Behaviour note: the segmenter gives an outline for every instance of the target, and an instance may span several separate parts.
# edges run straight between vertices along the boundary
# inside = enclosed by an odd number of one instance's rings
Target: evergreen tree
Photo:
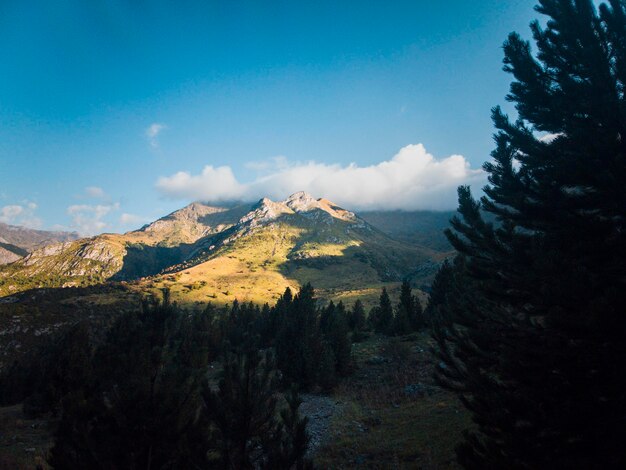
[[[55,443],[50,453],[50,463],[55,468],[158,468],[189,467],[198,457],[198,443],[207,440],[201,436],[204,430],[196,426],[196,418],[200,403],[200,383],[205,373],[208,359],[208,348],[204,340],[205,335],[189,324],[189,317],[169,303],[167,292],[162,304],[146,304],[142,312],[122,315],[114,324],[95,354],[92,380],[70,393],[63,399],[61,420],[55,435]]]
[[[360,299],[357,299],[354,304],[349,317],[349,327],[353,332],[357,332],[361,331],[365,328],[366,322],[365,310],[363,304]]]
[[[325,338],[332,350],[333,354],[335,371],[338,375],[343,376],[347,375],[350,369],[351,357],[351,344],[349,338],[349,332],[346,312],[342,302],[341,302],[330,311],[327,320],[326,331],[322,330]]]
[[[322,341],[321,345],[320,354],[317,366],[317,372],[316,381],[324,390],[329,391],[333,389],[337,383],[336,364],[336,358],[333,349],[328,341]]]
[[[298,293],[288,305],[285,301],[281,305],[277,304],[276,309],[281,311],[282,318],[281,326],[276,339],[276,350],[278,367],[285,376],[287,380],[306,388],[311,386],[315,383],[318,367],[317,363],[321,349],[321,338],[316,303],[313,287],[307,283]],[[292,293],[286,291],[286,295]]]
[[[299,412],[299,408],[302,402],[297,392],[297,387],[293,387],[284,395],[288,406],[281,410],[281,428],[268,454],[267,461],[263,467],[269,470],[280,469],[312,470],[314,467],[311,461],[305,458],[310,439],[306,429],[308,418],[301,418]]]
[[[434,318],[440,308],[444,307],[448,301],[448,297],[451,289],[452,281],[454,274],[454,264],[447,260],[445,260],[440,266],[431,285],[431,289],[429,295],[428,304],[424,312],[425,322],[432,326]],[[455,264],[459,263],[464,258],[457,256],[454,260]]]
[[[250,350],[245,352],[227,353],[223,366],[223,371],[218,390],[214,391],[205,385],[203,396],[206,408],[207,420],[214,424],[215,434],[211,437],[219,457],[219,462],[212,462],[225,469],[258,468],[267,452],[257,452],[258,449],[267,449],[273,436],[278,432],[279,426],[276,415],[277,395],[279,380],[274,369],[271,356]]]
[[[271,309],[268,303],[265,303],[261,309],[260,314],[259,329],[260,341],[261,347],[266,348],[273,346],[274,340],[278,326],[278,316],[275,311]]]
[[[212,391],[206,383],[203,394],[205,405],[206,421],[212,424],[214,433],[207,442],[207,455],[216,455],[217,459],[208,461],[209,468],[240,469],[265,468],[310,468],[310,464],[305,458],[309,440],[306,430],[306,419],[300,418],[298,411],[301,402],[295,390],[286,395],[287,407],[279,412],[278,403],[279,380],[271,353],[251,350],[227,354],[218,390]]]
[[[372,307],[369,312],[367,318],[366,324],[368,329],[376,332],[378,327],[380,314],[380,309],[378,305],[377,305],[373,307]]]
[[[409,333],[412,329],[408,311],[404,308],[402,306],[398,306],[395,311],[393,329],[393,333],[396,335],[404,335]]]
[[[319,323],[321,332],[325,334],[329,332],[332,327],[332,323],[335,315],[336,315],[336,307],[332,299],[327,306],[321,310]]]
[[[407,279],[402,282],[399,302],[396,308],[394,322],[394,332],[399,335],[407,334],[412,330],[417,322],[417,319],[413,318],[416,314],[416,299],[412,294],[412,289]]]
[[[66,395],[91,380],[91,362],[93,355],[93,347],[91,337],[91,330],[86,322],[80,322],[53,337],[22,360],[15,363],[5,371],[0,379],[0,401],[4,404],[11,404],[23,402],[23,412],[29,416],[36,416],[49,412],[58,415],[61,402]]]
[[[379,333],[392,334],[394,327],[394,317],[392,304],[386,289],[383,286],[379,301],[378,309],[375,314],[374,325],[375,331]]]
[[[440,383],[459,392],[478,426],[457,451],[461,462],[466,468],[548,469],[553,468],[626,468],[626,449],[622,443],[626,430],[626,317],[623,310],[626,303],[626,108],[626,6],[623,1],[613,0],[596,10],[591,0],[540,0],[537,12],[549,16],[545,28],[535,21],[531,26],[538,52],[534,56],[529,43],[512,33],[504,45],[505,69],[515,76],[508,99],[515,103],[519,119],[512,123],[498,107],[492,113],[497,131],[492,161],[484,165],[490,181],[480,202],[473,199],[468,188],[459,188],[459,217],[453,219],[449,239],[463,258],[464,270],[447,279],[453,291],[436,299],[437,321],[435,331],[441,362],[436,373]],[[495,216],[495,223],[486,222],[483,212]]]

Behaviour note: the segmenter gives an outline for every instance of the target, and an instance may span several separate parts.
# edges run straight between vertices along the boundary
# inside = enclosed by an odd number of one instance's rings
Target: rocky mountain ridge
[[[138,288],[177,287],[181,278],[201,292],[195,293],[226,301],[235,294],[228,285],[233,279],[254,278],[259,290],[264,290],[269,294],[259,296],[261,300],[275,296],[277,290],[311,281],[332,288],[332,279],[339,275],[348,290],[360,283],[371,285],[387,282],[396,282],[407,276],[425,278],[434,270],[439,258],[437,253],[419,246],[413,246],[394,240],[352,212],[322,198],[315,198],[304,192],[297,192],[281,202],[263,198],[254,204],[236,203],[218,206],[200,202],[195,202],[135,231],[122,234],[104,234],[89,238],[68,241],[38,249],[0,270],[0,297],[36,287],[61,287],[94,285],[110,281],[132,281]],[[262,276],[275,280],[266,286]]]
[[[79,238],[78,233],[74,232],[51,231],[37,230],[24,227],[11,225],[0,222],[0,265],[14,262],[27,255],[31,252],[49,245],[70,240],[75,240]]]

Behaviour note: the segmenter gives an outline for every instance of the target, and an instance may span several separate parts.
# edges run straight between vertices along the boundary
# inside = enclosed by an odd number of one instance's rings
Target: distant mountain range
[[[36,230],[23,227],[10,225],[0,222],[0,265],[13,262],[27,255],[31,252],[49,245],[72,240],[78,239],[79,235],[75,232],[48,231]]]
[[[24,248],[16,261],[0,269],[0,297],[34,288],[96,285],[112,281],[123,281],[132,291],[153,292],[169,287],[174,298],[182,302],[212,301],[223,304],[238,299],[242,301],[273,302],[287,286],[295,288],[310,281],[322,297],[348,301],[358,297],[378,295],[381,286],[396,284],[404,278],[410,278],[417,284],[427,283],[432,277],[440,261],[450,254],[451,249],[440,233],[451,214],[423,212],[371,212],[358,215],[327,200],[315,198],[301,191],[278,203],[266,198],[254,204],[236,204],[217,206],[195,202],[135,231],[124,234],[105,234],[77,240],[75,234],[57,234],[59,242],[31,250]]]

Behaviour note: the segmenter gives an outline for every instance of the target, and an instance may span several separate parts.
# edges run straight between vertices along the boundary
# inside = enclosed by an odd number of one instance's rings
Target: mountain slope
[[[106,234],[49,245],[33,251],[22,259],[0,269],[0,296],[32,288],[81,286],[97,284],[110,280],[128,280],[158,273],[165,268],[182,261],[189,255],[194,243],[200,238],[222,230],[236,222],[247,209],[236,207],[214,207],[199,203],[193,203],[135,231],[122,234]]]
[[[74,240],[78,238],[78,234],[74,232],[47,231],[31,229],[24,227],[10,225],[0,222],[0,265],[13,262],[25,256],[32,251],[53,244],[70,240]]]
[[[311,281],[321,297],[348,300],[362,295],[378,294],[381,286],[396,283],[407,276],[422,280],[435,272],[438,254],[422,247],[407,245],[392,239],[351,212],[343,209],[324,199],[315,199],[305,193],[297,193],[281,203],[264,198],[233,226],[213,236],[200,240],[191,256],[181,264],[173,266],[165,273],[144,282],[141,286],[155,289],[169,287],[175,297],[183,300],[229,302],[234,300],[262,302],[275,300],[287,287],[296,287]]]
[[[306,282],[311,282],[328,298],[352,297],[366,290],[377,291],[382,286],[409,277],[422,282],[432,276],[441,257],[437,251],[393,239],[355,214],[324,199],[316,199],[305,193],[297,193],[283,201],[275,202],[265,198],[253,205],[245,204],[216,207],[201,203],[194,203],[136,231],[123,234],[107,234],[45,247],[0,270],[0,296],[35,287],[60,287],[100,284],[110,280],[134,281],[131,288],[141,291],[169,287],[180,301],[208,301],[229,302],[237,298],[241,300],[272,301],[288,286],[296,288]]]
[[[417,244],[439,251],[447,252],[453,250],[444,234],[444,229],[450,227],[450,220],[456,213],[452,211],[396,211],[370,211],[358,213],[360,217],[392,238],[406,243]]]
[[[0,265],[10,263],[15,261],[27,255],[28,251],[20,247],[11,244],[5,243],[0,242]]]

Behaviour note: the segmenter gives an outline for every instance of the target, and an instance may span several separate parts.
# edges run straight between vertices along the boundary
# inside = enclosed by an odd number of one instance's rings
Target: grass
[[[455,395],[435,386],[431,379],[433,359],[428,351],[430,340],[425,336],[408,337],[399,344],[387,338],[373,336],[363,343],[355,345],[353,354],[357,370],[337,388],[333,398],[344,404],[343,412],[335,417],[327,444],[321,448],[315,461],[321,468],[385,468],[458,469],[454,449],[461,438],[463,430],[471,426],[470,416]],[[423,384],[428,391],[422,395],[407,395],[404,388],[411,384]],[[385,362],[373,362],[374,358]]]
[[[45,462],[45,457],[52,443],[51,437],[52,433],[49,422],[44,419],[29,419],[24,417],[20,405],[0,408],[0,470],[31,470],[39,465],[43,468],[49,468]]]
[[[462,430],[466,427],[465,418],[457,403],[441,397],[426,397],[417,401],[398,404],[394,407],[386,406],[367,406],[355,401],[349,401],[344,412],[334,423],[332,443],[323,447],[316,461],[323,468],[396,468],[451,469],[460,468],[455,459],[454,448],[460,439]]]
[[[278,223],[257,229],[206,256],[199,264],[177,272],[146,278],[135,284],[134,289],[157,294],[159,290],[168,287],[171,291],[173,300],[183,304],[189,304],[210,302],[220,305],[231,303],[236,299],[243,302],[274,303],[287,287],[297,291],[303,285],[309,282],[314,286],[318,297],[325,301],[342,301],[349,306],[360,298],[368,309],[376,304],[382,287],[387,287],[393,297],[400,284],[397,280],[381,280],[380,265],[385,263],[385,257],[399,256],[395,246],[389,254],[381,255],[370,245],[366,246],[359,237],[347,238],[344,232],[333,226],[314,231],[304,226],[296,226],[285,223]],[[406,250],[401,254],[407,258],[419,259],[416,254]]]

